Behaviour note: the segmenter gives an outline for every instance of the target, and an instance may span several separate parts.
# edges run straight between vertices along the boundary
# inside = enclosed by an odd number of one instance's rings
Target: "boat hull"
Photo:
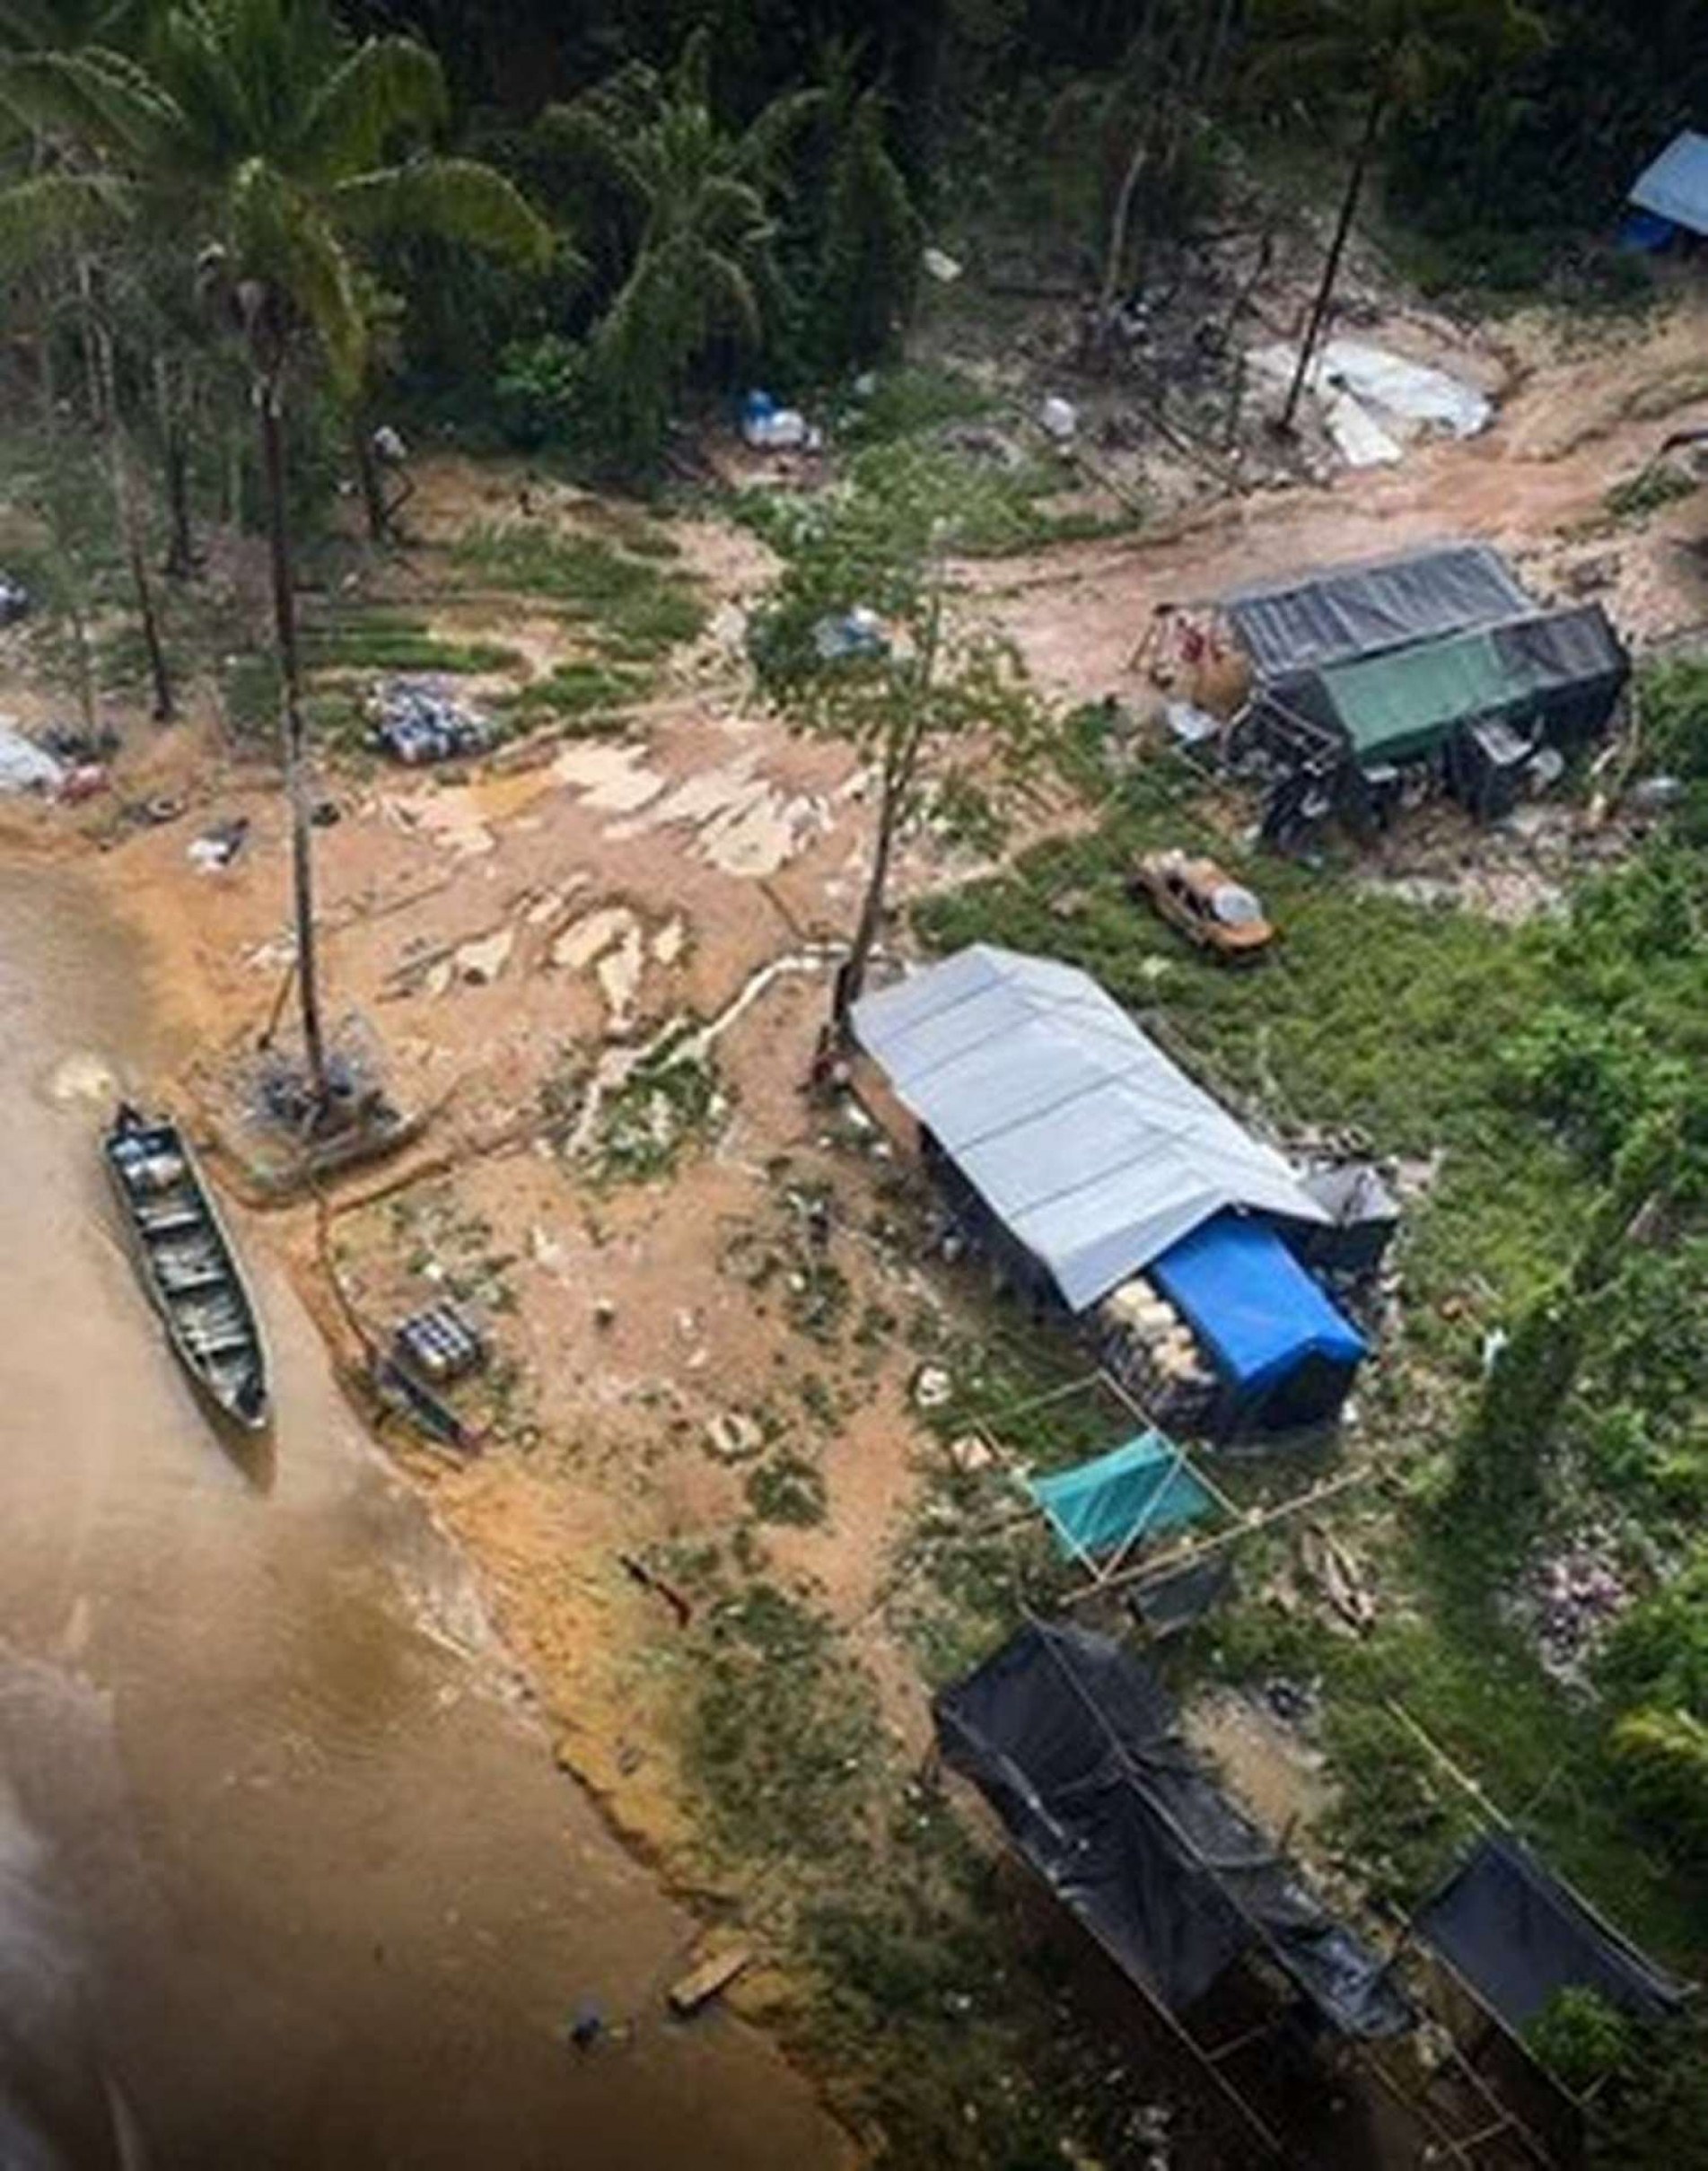
[[[103,1159],[137,1277],[163,1326],[169,1344],[204,1407],[218,1424],[250,1437],[267,1431],[272,1419],[268,1358],[258,1313],[214,1197],[182,1134],[166,1117],[146,1118],[124,1107],[103,1140]]]

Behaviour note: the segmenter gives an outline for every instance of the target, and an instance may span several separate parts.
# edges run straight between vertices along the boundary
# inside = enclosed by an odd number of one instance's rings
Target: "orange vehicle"
[[[1136,863],[1129,882],[1133,895],[1147,897],[1159,915],[1196,944],[1231,962],[1253,962],[1275,941],[1276,930],[1265,915],[1259,899],[1211,859],[1189,856],[1178,850],[1147,854]]]

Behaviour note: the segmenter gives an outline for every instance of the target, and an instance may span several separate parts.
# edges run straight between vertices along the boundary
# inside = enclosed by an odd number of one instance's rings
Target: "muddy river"
[[[462,1563],[362,1435],[335,1391],[316,1336],[283,1280],[248,1249],[272,1335],[279,1419],[271,1484],[251,1483],[212,1439],[173,1369],[117,1242],[92,1149],[109,1073],[143,1074],[168,1051],[149,1044],[139,956],[74,875],[0,865],[0,2162],[10,2171],[142,2162],[160,2171],[526,2167],[819,2167],[842,2160],[840,2137],[768,2042],[723,2012],[679,2027],[661,2009],[695,1929],[609,1836],[517,1702]],[[566,2044],[565,2026],[585,2006],[613,2024],[589,2051]]]

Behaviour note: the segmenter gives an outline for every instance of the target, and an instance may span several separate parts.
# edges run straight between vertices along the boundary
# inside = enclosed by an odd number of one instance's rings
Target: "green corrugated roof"
[[[1522,696],[1532,684],[1529,673],[1504,662],[1490,634],[1480,630],[1446,639],[1422,643],[1382,655],[1329,666],[1321,675],[1360,762],[1401,760],[1427,751],[1462,719],[1501,708]]]

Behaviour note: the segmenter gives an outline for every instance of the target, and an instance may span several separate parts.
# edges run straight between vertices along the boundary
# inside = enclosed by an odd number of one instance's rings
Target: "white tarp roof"
[[[1698,233],[1708,233],[1708,136],[1684,130],[1645,170],[1630,190],[1629,200],[1640,208]]]
[[[1233,1206],[1317,1224],[1329,1219],[1274,1150],[1257,1141],[1173,1064],[1089,976],[1058,963],[977,944],[855,1004],[852,1022],[858,1043],[883,1070],[898,1099],[929,1130],[1011,1233],[1047,1269],[1072,1310],[1082,1312],[1213,1214]]]

